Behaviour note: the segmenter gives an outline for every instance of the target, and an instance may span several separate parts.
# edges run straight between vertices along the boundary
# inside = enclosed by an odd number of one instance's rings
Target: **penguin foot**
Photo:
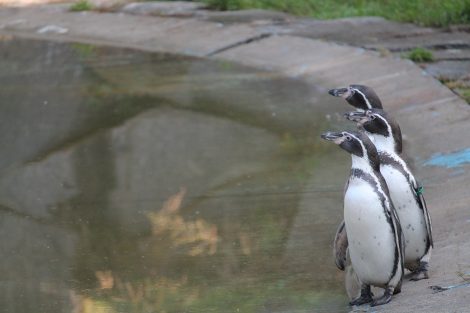
[[[410,279],[412,281],[416,281],[429,278],[428,271],[428,263],[426,262],[420,262],[420,264],[418,268],[414,271],[413,271],[411,276]]]
[[[360,305],[373,302],[373,296],[370,289],[370,286],[363,286],[361,289],[361,295],[357,298],[349,302],[351,303],[348,303],[352,306],[356,305]]]
[[[383,296],[371,302],[373,303],[369,304],[371,305],[371,307],[385,304],[390,302],[392,297],[390,296],[392,295],[386,295],[384,294]]]
[[[393,295],[398,294],[401,292],[402,280],[400,280],[396,287],[395,287],[393,291]]]
[[[358,298],[354,299],[354,300],[349,302],[349,303],[351,306],[360,305],[373,302],[373,300],[372,296],[364,296],[362,295]]]
[[[428,279],[429,277],[428,272],[426,271],[420,271],[412,273],[412,274],[410,278],[411,281],[418,281],[424,279]]]
[[[370,307],[375,306],[382,305],[390,302],[392,297],[393,291],[390,289],[392,288],[386,288],[384,293],[382,297],[379,298],[374,300],[370,305],[372,306]]]

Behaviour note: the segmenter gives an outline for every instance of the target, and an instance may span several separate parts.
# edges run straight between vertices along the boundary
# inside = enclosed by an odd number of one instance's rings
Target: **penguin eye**
[[[376,118],[376,116],[375,115],[371,115],[370,118],[371,120],[375,120]]]
[[[352,137],[347,135],[346,137],[345,137],[347,141],[351,141],[352,139]]]

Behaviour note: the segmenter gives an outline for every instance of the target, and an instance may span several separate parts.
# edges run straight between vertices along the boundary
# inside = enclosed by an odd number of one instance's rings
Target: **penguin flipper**
[[[340,224],[337,230],[334,241],[333,250],[333,254],[335,259],[335,263],[338,268],[343,271],[345,270],[347,259],[348,240],[344,220]]]
[[[420,207],[423,211],[423,213],[425,220],[427,232],[427,234],[430,246],[433,247],[432,229],[431,220],[423,194],[423,188],[418,182],[417,184],[417,188],[415,188],[415,190],[417,198],[418,203]]]

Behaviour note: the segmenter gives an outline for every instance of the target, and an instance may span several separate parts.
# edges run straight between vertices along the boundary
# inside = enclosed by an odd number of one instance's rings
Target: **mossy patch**
[[[70,7],[70,11],[76,12],[85,11],[89,11],[93,9],[93,5],[89,2],[86,0],[80,0],[76,2]]]
[[[407,58],[415,62],[420,62],[418,63],[427,62],[433,62],[434,58],[433,53],[429,50],[419,47],[418,47],[405,54],[405,58]]]

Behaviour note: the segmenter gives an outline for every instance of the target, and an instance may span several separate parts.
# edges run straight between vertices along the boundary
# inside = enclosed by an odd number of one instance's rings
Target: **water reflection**
[[[4,274],[1,280],[0,306],[7,312],[341,312],[347,310],[340,274],[335,270],[331,256],[331,239],[341,215],[341,186],[347,171],[346,155],[319,143],[318,134],[327,127],[335,127],[335,118],[325,119],[326,113],[343,112],[313,87],[269,73],[225,63],[76,44],[64,44],[13,39],[0,41],[0,119],[0,142],[4,148],[0,159],[1,267]]]

